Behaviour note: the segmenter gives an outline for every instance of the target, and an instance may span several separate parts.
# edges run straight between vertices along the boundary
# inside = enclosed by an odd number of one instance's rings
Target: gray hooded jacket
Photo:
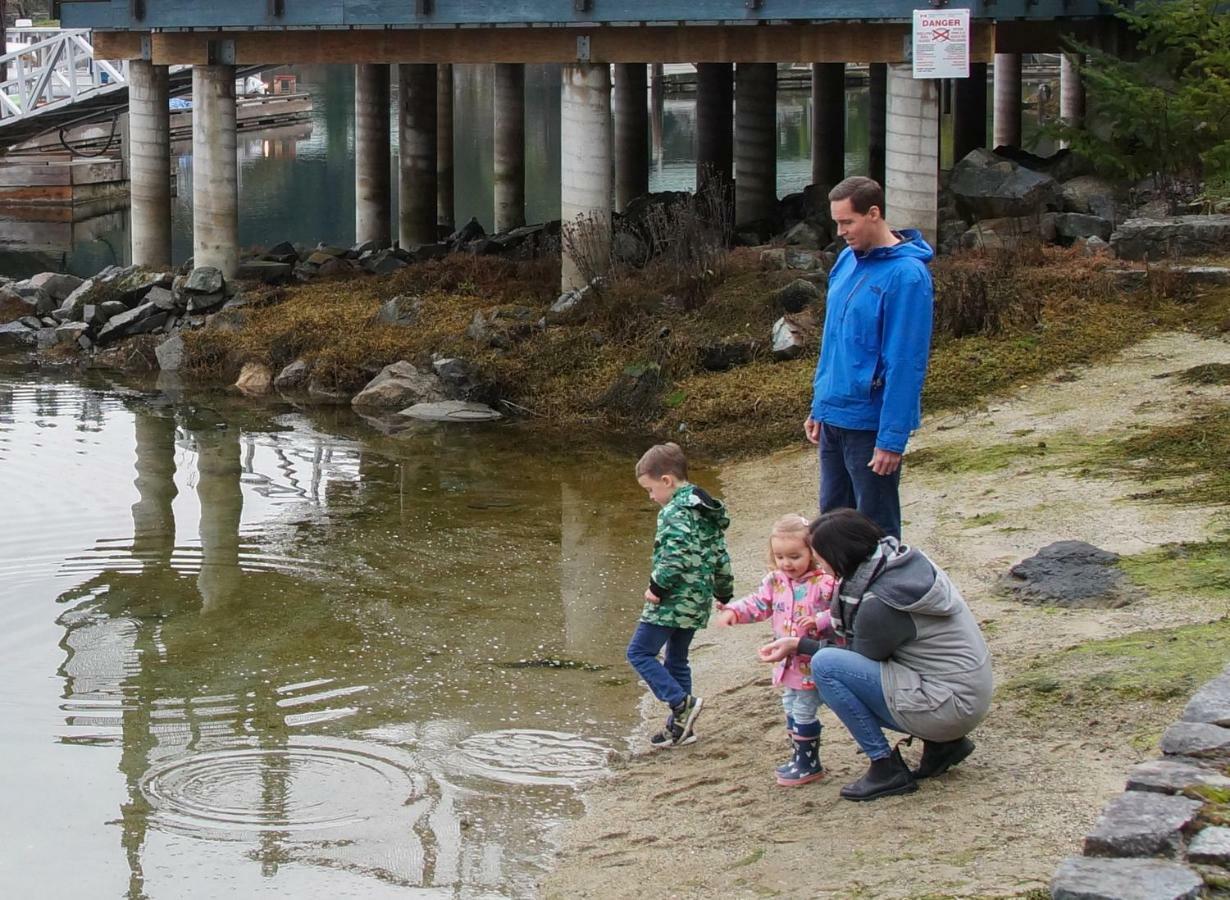
[[[993,681],[989,652],[973,614],[946,574],[921,552],[890,537],[883,539],[874,554],[840,585],[839,596],[831,609],[839,636],[844,634],[851,649],[880,663],[884,698],[894,720],[909,733],[931,741],[955,740],[969,733],[986,717],[992,699]]]

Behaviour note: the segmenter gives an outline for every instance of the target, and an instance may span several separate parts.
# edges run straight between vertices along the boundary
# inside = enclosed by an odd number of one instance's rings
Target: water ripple
[[[451,761],[464,773],[486,778],[507,784],[520,785],[573,786],[606,773],[610,749],[573,734],[536,730],[499,730],[472,735],[460,743],[459,756]]]

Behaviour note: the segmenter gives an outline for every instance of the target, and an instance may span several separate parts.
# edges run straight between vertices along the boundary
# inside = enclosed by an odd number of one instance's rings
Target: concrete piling
[[[890,222],[896,228],[917,228],[929,243],[935,246],[938,227],[939,81],[912,78],[912,66],[908,64],[891,64],[887,72],[886,170],[885,190]]]
[[[1021,82],[1021,55],[1012,53],[996,53],[994,59],[994,88],[993,141],[995,146],[1021,146],[1021,117],[1022,105]]]
[[[523,65],[496,63],[494,69],[494,232],[505,232],[525,225],[525,133],[524,112],[525,70]]]
[[[643,62],[614,65],[613,100],[615,139],[615,210],[623,213],[631,200],[648,192],[649,176],[648,68]]]
[[[193,241],[195,266],[215,266],[227,278],[234,277],[238,267],[238,174],[236,144],[235,68],[231,65],[198,65],[193,67]]]
[[[432,64],[399,64],[399,143],[400,165],[399,190],[399,245],[404,249],[437,241],[437,174],[436,170],[437,136],[437,79],[436,66]]]
[[[811,142],[812,183],[832,187],[845,178],[845,63],[817,63],[812,65],[812,126]]]
[[[355,66],[355,243],[371,241],[382,247],[390,246],[391,239],[390,112],[390,71],[388,65],[360,64]]]
[[[774,63],[739,63],[736,74],[735,153],[735,225],[771,218],[776,200],[776,90],[777,68]]]
[[[129,174],[130,183],[132,264],[167,269],[171,264],[171,211],[168,67],[154,65],[146,60],[132,60],[129,69]]]
[[[611,78],[608,64],[581,64],[562,66],[561,142],[562,289],[566,291],[584,286],[594,277],[606,271],[610,256],[611,229],[612,147],[610,122],[611,106]]]

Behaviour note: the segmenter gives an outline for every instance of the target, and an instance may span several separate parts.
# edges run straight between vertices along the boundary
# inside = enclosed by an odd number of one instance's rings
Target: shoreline
[[[610,879],[635,872],[642,897],[765,896],[805,891],[830,897],[1041,897],[1059,860],[1074,854],[1107,799],[1121,790],[1130,765],[1155,754],[1161,730],[1187,701],[1187,693],[1165,699],[1093,694],[1094,704],[1061,702],[1035,709],[1038,699],[1018,688],[1023,674],[1076,652],[1164,626],[1200,627],[1223,616],[1226,596],[1181,592],[1160,623],[1142,600],[1118,609],[1045,609],[998,597],[994,583],[1008,566],[1053,540],[1077,537],[1130,557],[1170,543],[1209,540],[1216,509],[1131,500],[1139,482],[1090,478],[1021,458],[986,472],[954,476],[911,461],[902,492],[907,537],[952,574],[978,617],[993,651],[997,692],[992,714],[973,736],[979,748],[964,764],[910,795],[857,805],[839,799],[836,791],[866,768],[845,728],[825,709],[821,754],[830,777],[793,790],[772,784],[772,767],[787,755],[780,706],[754,651],[769,633],[765,624],[697,635],[694,656],[695,679],[706,704],[697,744],[675,751],[637,752],[661,711],[651,702],[634,737],[634,754],[582,794],[586,813],[567,827],[553,868],[539,884],[542,897],[611,897]],[[1166,374],[1194,365],[1230,363],[1230,343],[1171,332],[1151,337],[1101,364],[1027,388],[982,410],[928,416],[911,445],[916,450],[949,446],[999,447],[1029,421],[1050,441],[1074,427],[1096,435],[1123,417],[1165,423],[1194,400]],[[816,463],[808,450],[789,450],[722,468],[720,491],[731,507],[730,547],[740,595],[750,589],[760,572],[763,536],[777,514],[815,510]],[[1038,516],[1038,488],[1046,484],[1056,503],[1048,516]],[[1198,400],[1220,397],[1215,387]]]

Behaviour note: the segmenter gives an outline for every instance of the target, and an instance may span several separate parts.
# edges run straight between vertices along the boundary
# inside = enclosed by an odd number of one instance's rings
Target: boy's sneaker
[[[664,728],[650,738],[651,749],[669,749],[678,745],[677,740],[682,732],[682,728],[675,725],[674,715],[667,718]]]
[[[704,699],[688,695],[677,707],[673,708],[672,713],[675,726],[680,730],[674,746],[679,746],[693,742],[697,739],[693,731],[695,722],[701,711]]]

